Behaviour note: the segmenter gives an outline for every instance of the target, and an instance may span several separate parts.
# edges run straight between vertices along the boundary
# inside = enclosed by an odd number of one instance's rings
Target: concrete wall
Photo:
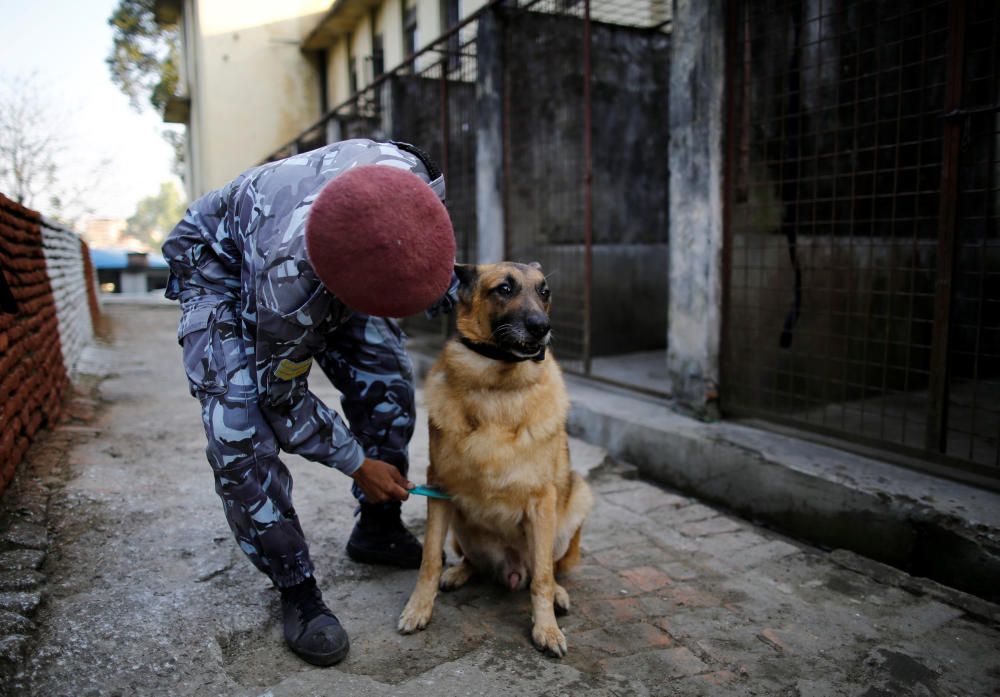
[[[591,350],[594,356],[664,347],[666,339],[668,281],[666,259],[669,230],[667,208],[669,179],[667,153],[669,135],[662,118],[669,105],[669,37],[662,33],[594,23],[592,27],[592,170],[593,249]],[[572,332],[582,325],[583,223],[584,199],[583,25],[579,19],[532,13],[502,13],[502,30],[507,32],[504,75],[509,95],[510,156],[506,216],[508,257],[522,261],[539,260],[548,273],[557,301],[552,312],[554,324]],[[481,57],[480,74],[488,74]]]
[[[179,49],[180,57],[178,94],[192,100],[198,86],[198,58],[197,54],[198,36],[197,13],[195,9],[195,0],[184,0],[182,7],[182,18],[179,29],[180,45]],[[198,110],[192,107],[189,114],[189,119],[186,125],[184,174],[183,181],[189,200],[193,200],[207,190],[203,183],[204,158],[202,152],[202,121]]]
[[[724,110],[724,3],[720,0],[675,0],[672,35],[679,38],[671,44],[669,130],[671,135],[669,147],[670,180],[669,213],[671,228],[668,357],[668,372],[674,398],[698,412],[713,411],[718,392],[721,327],[723,218],[722,213]]]
[[[442,23],[441,0],[417,0],[416,6],[417,8],[418,50],[431,41],[442,34],[446,29]],[[426,56],[418,60],[415,67],[417,71],[425,69],[437,56]]]
[[[329,107],[335,107],[350,97],[347,47],[346,42],[340,41],[326,52],[327,68],[327,90]]]
[[[320,100],[317,68],[299,49],[300,42],[313,28],[329,5],[329,0],[285,0],[279,3],[268,0],[195,0],[192,15],[185,16],[184,21],[194,28],[190,52],[193,58],[192,111],[194,190],[189,192],[193,198],[219,186],[259,161],[320,117]]]
[[[403,41],[403,26],[402,22],[403,14],[402,0],[384,0],[377,10],[376,17],[375,32],[381,34],[383,38],[383,47],[384,67],[386,71],[401,63],[404,58]]]
[[[505,210],[503,103],[504,99],[504,40],[502,15],[498,12],[484,13],[478,22],[476,43],[478,56],[475,107],[477,114],[475,153],[476,219],[477,241],[474,255],[466,260],[471,263],[494,263],[505,258],[506,233]]]
[[[451,80],[447,84],[448,136],[449,162],[444,162],[441,79],[402,75],[391,80],[388,92],[390,97],[385,104],[383,130],[394,139],[413,143],[429,154],[442,169],[447,171],[447,206],[456,232],[457,256],[462,260],[469,259],[476,247],[475,160],[467,156],[476,148],[475,83]]]

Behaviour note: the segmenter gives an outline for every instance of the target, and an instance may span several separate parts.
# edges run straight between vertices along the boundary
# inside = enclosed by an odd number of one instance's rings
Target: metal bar
[[[439,86],[440,98],[440,121],[442,142],[441,159],[441,170],[446,182],[448,181],[449,157],[449,109],[447,67],[448,58],[443,58],[440,64],[440,70],[441,72]]]
[[[880,437],[885,438],[886,408],[888,400],[890,365],[890,347],[892,342],[894,282],[896,271],[895,264],[889,263],[888,275],[885,328],[883,334],[882,374],[879,417],[880,421]],[[896,127],[893,168],[893,182],[890,218],[890,231],[888,244],[890,260],[892,258],[896,247],[896,238],[898,222],[897,209],[899,197],[900,166],[902,111],[903,70],[897,72],[897,83],[896,87],[897,99],[896,113],[894,118]],[[903,42],[899,42],[898,63],[903,64]]]
[[[907,333],[905,343],[907,347],[904,365],[903,384],[902,391],[907,394],[910,390],[911,361],[913,344],[913,335],[914,313],[916,302],[913,296],[914,292],[916,269],[911,266],[909,270],[909,297],[907,319]],[[927,82],[927,8],[923,5],[921,15],[921,34],[920,83],[922,91]],[[902,418],[900,442],[905,445],[907,441],[907,423],[910,413],[910,409],[904,409]],[[917,226],[914,224],[911,234],[911,254],[915,259],[919,253],[919,245],[917,235]],[[923,146],[918,146],[918,154],[916,170],[919,173],[923,164],[924,150]],[[921,113],[919,117],[921,133],[925,118],[925,114]]]
[[[942,119],[959,119],[971,115],[986,114],[1000,112],[1000,104],[969,108],[963,108],[957,107],[940,115]]]
[[[953,290],[952,283],[955,265],[959,152],[963,124],[950,118],[944,122],[937,262],[935,285],[934,318],[930,368],[929,399],[925,446],[929,451],[944,453],[947,447],[948,377],[950,318]],[[949,18],[947,60],[948,72],[944,108],[946,114],[961,106],[963,71],[965,16],[965,0],[952,0],[949,9]]]
[[[584,304],[583,327],[583,360],[584,372],[589,375],[591,370],[592,254],[592,113],[591,90],[591,31],[590,0],[584,0],[583,44],[584,82],[583,87],[584,147]]]
[[[978,261],[979,291],[973,353],[972,395],[969,420],[969,441],[968,460],[975,461],[976,457],[975,449],[977,438],[976,422],[979,410],[980,360],[984,352],[982,340],[984,321],[984,307],[987,301],[986,291],[987,259],[987,241],[991,228],[991,218],[995,197],[991,195],[994,190],[993,181],[997,159],[995,150],[996,137],[989,137],[988,155],[985,159],[986,169],[986,180],[983,187],[986,194],[983,235],[976,241]],[[1000,105],[981,109],[963,109],[955,110],[968,115],[1000,111]],[[994,75],[997,68],[998,42],[993,41],[989,65]],[[994,10],[992,33],[995,37],[1000,11]],[[1000,446],[995,455],[994,467],[1000,463]],[[989,424],[984,430],[989,430]]]
[[[863,325],[862,370],[861,383],[862,397],[860,401],[859,428],[864,436],[866,406],[868,402],[869,384],[869,348],[873,327],[874,304],[875,300],[874,256],[877,227],[873,212],[868,222],[867,237],[867,263],[869,286],[867,290],[865,320]],[[878,173],[882,172],[879,157],[879,153],[882,141],[881,134],[882,108],[882,79],[884,75],[882,68],[882,45],[877,44],[875,50],[875,115],[872,123],[874,128],[873,170],[877,173],[871,189],[873,196],[878,199],[880,190]]]
[[[480,16],[491,10],[493,6],[506,0],[489,0],[485,5],[464,20],[455,25],[419,50],[405,59],[390,71],[384,73],[365,86],[364,91],[373,90],[392,77],[402,74],[422,56],[434,50],[434,47],[443,42],[470,24],[479,20]],[[330,119],[335,118],[340,109],[356,101],[357,93],[335,106],[314,123],[307,127],[303,132],[325,125]],[[298,135],[296,138],[282,145],[262,161],[267,162],[273,154],[278,153],[291,146],[298,139]]]
[[[728,335],[731,325],[729,321],[730,305],[732,257],[732,215],[736,186],[734,181],[737,133],[741,141],[747,136],[736,124],[734,97],[736,89],[735,78],[737,60],[736,56],[739,48],[738,25],[739,14],[744,10],[744,2],[728,2],[726,6],[726,24],[724,65],[725,73],[725,91],[726,155],[723,165],[722,223],[723,227],[722,268],[722,331],[720,337],[720,386],[719,391],[720,407],[725,402],[729,362],[728,352],[729,344]],[[744,79],[740,87],[745,89],[748,82]],[[750,42],[747,35],[743,41]],[[740,102],[745,107],[745,100]]]
[[[501,56],[501,83],[500,87],[502,96],[501,130],[502,138],[502,188],[501,197],[503,208],[503,239],[504,259],[512,259],[512,251],[510,229],[510,164],[511,160],[510,117],[510,82],[508,78],[509,32],[503,30],[500,50]]]
[[[445,182],[449,182],[449,122],[448,75],[448,62],[449,58],[446,54],[440,61],[440,121],[442,145],[440,166]],[[450,325],[446,314],[441,315],[440,329],[442,338],[447,339],[450,332]]]

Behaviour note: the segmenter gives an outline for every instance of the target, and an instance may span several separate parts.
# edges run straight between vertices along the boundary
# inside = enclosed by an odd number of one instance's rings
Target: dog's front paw
[[[567,644],[564,634],[555,623],[551,624],[536,624],[533,629],[532,634],[532,638],[536,648],[550,655],[561,658],[567,654]]]
[[[412,596],[400,616],[397,627],[399,632],[403,634],[410,634],[423,629],[427,626],[431,618],[433,607],[433,599],[428,601]]]

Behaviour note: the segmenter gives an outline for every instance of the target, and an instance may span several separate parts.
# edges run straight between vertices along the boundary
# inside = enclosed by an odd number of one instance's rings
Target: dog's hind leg
[[[557,583],[555,586],[553,598],[554,607],[556,615],[565,615],[569,613],[570,609],[570,600],[569,595],[565,588]]]
[[[566,553],[557,561],[555,569],[556,574],[559,575],[566,573],[576,566],[580,559],[580,544],[582,525],[576,531],[570,542]]]
[[[458,564],[450,567],[442,574],[439,584],[439,588],[443,591],[449,591],[457,589],[464,585],[471,579],[474,574],[474,569],[467,559],[463,558]]]
[[[555,571],[558,574],[566,573],[576,566],[580,559],[580,542],[582,526],[593,505],[593,496],[589,486],[578,473],[573,472],[571,479],[571,491],[564,510],[561,514],[553,556],[557,561]]]

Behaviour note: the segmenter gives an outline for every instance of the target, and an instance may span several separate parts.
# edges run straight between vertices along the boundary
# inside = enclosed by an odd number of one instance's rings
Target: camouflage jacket
[[[326,183],[354,165],[376,164],[406,168],[427,182],[442,200],[445,196],[443,176],[430,181],[429,168],[418,156],[393,144],[359,139],[340,142],[251,169],[229,183],[194,202],[163,244],[163,253],[171,271],[165,296],[181,301],[183,311],[178,332],[179,341],[190,332],[209,327],[220,302],[230,304],[238,315],[245,344],[254,350],[258,398],[282,449],[351,473],[363,462],[363,452],[338,415],[307,390],[306,380],[311,356],[323,348],[324,336],[350,315],[348,309],[322,285],[306,258],[304,227],[310,205]],[[455,285],[439,305],[452,305]]]

